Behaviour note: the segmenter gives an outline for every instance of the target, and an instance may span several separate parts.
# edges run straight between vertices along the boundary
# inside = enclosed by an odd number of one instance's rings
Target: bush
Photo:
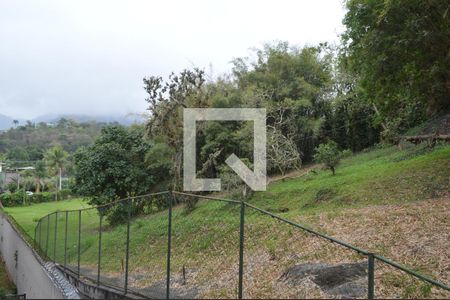
[[[30,201],[28,202],[32,203],[35,203],[50,202],[55,200],[55,194],[51,192],[43,192],[39,193],[36,193],[30,196],[29,197]]]
[[[322,163],[329,169],[331,170],[333,175],[335,175],[335,169],[336,167],[339,163],[341,155],[341,153],[338,148],[336,143],[333,141],[331,141],[325,144],[321,144],[315,149],[316,153],[314,156],[314,158],[317,162]]]
[[[2,203],[5,207],[19,206],[24,205],[28,205],[32,203],[39,203],[55,201],[56,197],[54,192],[47,192],[35,193],[29,196],[28,196],[24,190],[20,190],[13,193],[8,192],[6,193],[0,194],[0,199]],[[64,200],[69,199],[73,197],[73,194],[71,190],[62,190],[58,192],[58,200]]]
[[[353,155],[353,153],[350,149],[346,149],[342,151],[340,156],[341,158],[345,158],[349,157]]]
[[[11,193],[15,193],[17,190],[17,184],[14,182],[10,182],[7,186],[7,190],[11,192]]]
[[[20,190],[20,191],[13,193],[8,192],[0,195],[0,197],[2,204],[6,207],[23,205],[25,198],[25,202],[27,199],[24,197],[28,197],[27,196],[23,190]]]
[[[64,200],[72,198],[72,194],[73,194],[71,190],[69,189],[62,189],[62,190],[58,192],[58,200]]]

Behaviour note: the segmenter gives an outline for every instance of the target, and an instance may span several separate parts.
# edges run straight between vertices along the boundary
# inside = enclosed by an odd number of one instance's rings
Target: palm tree
[[[36,188],[35,192],[38,193],[39,193],[43,184],[43,179],[46,177],[47,173],[45,162],[41,160],[36,163],[35,168],[33,171],[33,175],[35,182]]]
[[[67,161],[68,153],[59,145],[57,145],[53,147],[49,149],[48,149],[44,156],[44,158],[50,170],[54,173],[59,175],[59,180],[58,189],[61,190],[62,188],[62,172],[65,167],[67,163]]]

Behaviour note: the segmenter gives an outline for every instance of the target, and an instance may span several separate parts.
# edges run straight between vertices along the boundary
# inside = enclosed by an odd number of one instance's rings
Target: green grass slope
[[[450,277],[440,256],[446,255],[445,245],[449,241],[441,235],[429,235],[431,231],[439,233],[449,228],[448,201],[441,199],[448,197],[450,172],[450,145],[439,145],[432,150],[419,146],[405,146],[402,151],[394,147],[380,148],[358,154],[343,160],[334,176],[328,171],[318,169],[298,178],[275,182],[270,185],[267,192],[255,193],[249,202],[260,207],[342,239],[355,245],[385,255],[450,284]],[[200,201],[194,211],[186,213],[182,205],[175,207],[173,216],[172,257],[173,276],[179,279],[182,269],[186,270],[189,283],[195,286],[202,297],[236,297],[236,269],[239,240],[239,206],[213,201]],[[244,283],[247,297],[306,297],[323,296],[321,291],[302,290],[301,286],[293,288],[278,280],[289,265],[304,262],[322,262],[331,263],[357,261],[362,258],[278,222],[268,217],[247,209],[245,254],[246,276]],[[130,287],[139,290],[164,280],[167,244],[167,211],[134,219],[131,224],[130,253]],[[124,268],[126,225],[111,227],[104,223],[101,264],[103,280],[116,284],[123,284]],[[96,210],[87,210],[82,214],[81,263],[84,274],[95,278],[98,260],[98,215]],[[391,270],[386,272],[388,281],[378,280],[377,295],[387,297],[399,296],[408,297],[442,296],[439,291],[431,291],[410,278]],[[46,213],[57,209],[54,203],[6,209],[27,231],[34,234],[33,222]],[[64,228],[65,217],[57,219],[58,225],[56,248],[53,243],[54,232],[43,227],[44,235],[49,232],[48,253],[51,258],[55,251],[57,262],[63,262]],[[72,266],[76,265],[77,218],[71,215],[68,221],[67,263]],[[426,243],[430,250],[419,257],[403,246],[413,239],[419,245]],[[410,218],[414,217],[411,226],[401,227],[397,220]],[[73,208],[87,204],[71,200],[64,204]]]
[[[415,147],[411,145],[402,150],[392,147],[377,149],[356,155],[343,160],[338,168],[335,177],[328,171],[322,170],[315,173],[311,172],[307,175],[300,178],[286,180],[273,183],[265,193],[257,193],[251,201],[258,205],[271,209],[288,208],[294,214],[336,209],[373,204],[390,204],[437,197],[449,192],[450,164],[450,146],[441,145],[430,151],[426,146],[419,146]]]

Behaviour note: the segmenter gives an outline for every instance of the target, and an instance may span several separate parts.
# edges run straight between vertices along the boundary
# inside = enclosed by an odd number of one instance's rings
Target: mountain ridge
[[[122,125],[129,126],[133,124],[140,123],[144,123],[144,118],[137,114],[117,115],[96,115],[74,114],[45,114],[47,115],[42,115],[35,118],[29,119],[32,123],[41,123],[39,122],[51,123],[56,122],[61,119],[64,118],[73,120],[79,123],[91,122],[95,121],[96,122],[112,123],[116,122]],[[15,120],[19,121],[18,125],[24,125],[28,120],[18,118],[11,117],[0,113],[0,130],[6,130],[15,126],[13,122]]]

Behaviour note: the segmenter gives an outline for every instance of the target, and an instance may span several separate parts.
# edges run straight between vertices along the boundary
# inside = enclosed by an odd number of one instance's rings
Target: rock
[[[325,292],[333,297],[352,298],[360,297],[365,295],[367,290],[367,275],[366,270],[367,266],[367,262],[360,262],[358,263],[350,263],[333,265],[318,263],[309,263],[299,264],[289,268],[279,279],[282,280],[291,285],[295,285],[302,284],[302,281],[308,278],[318,286]]]
[[[363,296],[367,295],[367,280],[361,279],[362,280],[353,281],[344,283],[333,288],[327,291],[326,292],[331,295],[336,296],[343,298],[349,299],[350,298],[359,298]]]

